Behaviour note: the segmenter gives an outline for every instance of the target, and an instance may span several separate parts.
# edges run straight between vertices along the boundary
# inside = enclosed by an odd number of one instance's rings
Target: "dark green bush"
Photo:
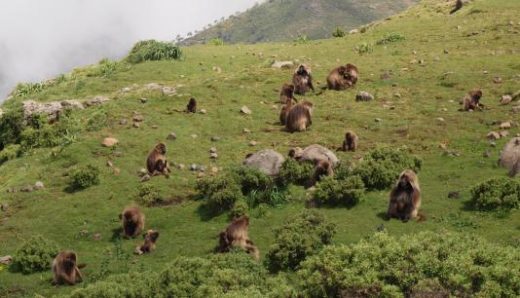
[[[293,159],[287,159],[283,164],[280,170],[278,180],[278,184],[284,186],[291,184],[300,185],[306,185],[312,177],[314,173],[314,165],[309,162],[305,162],[301,163]]]
[[[342,29],[340,27],[336,27],[336,29],[332,32],[332,36],[336,38],[341,38],[345,36],[346,34],[346,32]]]
[[[7,145],[12,144],[20,144],[21,135],[25,126],[24,121],[23,113],[21,107],[9,110],[4,114],[0,118],[0,150],[3,150]]]
[[[161,195],[159,190],[153,185],[149,183],[144,183],[146,184],[140,184],[138,187],[138,192],[136,196],[136,200],[138,204],[145,206],[150,207],[164,203],[164,199]]]
[[[402,34],[398,33],[391,33],[386,35],[375,43],[378,45],[383,45],[391,43],[405,40],[405,38]]]
[[[172,60],[178,60],[182,58],[182,52],[180,48],[171,42],[162,42],[154,40],[144,40],[146,41],[141,41],[135,44],[127,57],[128,62],[135,64],[147,61]]]
[[[15,159],[16,158],[20,155],[21,151],[21,146],[17,144],[10,144],[3,148],[4,149],[0,151],[0,164],[1,164],[9,160]]]
[[[76,169],[71,173],[70,178],[69,184],[70,190],[74,191],[81,190],[85,189],[94,185],[98,185],[100,182],[99,176],[100,170],[96,167],[91,165],[87,165]]]
[[[248,215],[249,207],[247,202],[243,200],[240,200],[235,202],[229,214],[230,219],[233,219],[238,218],[244,215]]]
[[[323,179],[316,185],[316,189],[313,194],[313,200],[319,205],[327,205],[332,206],[341,205],[349,207],[352,207],[358,204],[361,200],[365,192],[365,187],[362,179],[358,176],[352,176],[342,180],[335,179],[332,177],[326,177]]]
[[[288,219],[283,226],[275,230],[275,242],[270,248],[266,256],[266,262],[268,269],[272,272],[277,272],[281,270],[294,270],[298,268],[301,262],[305,260],[307,257],[317,253],[324,245],[330,244],[333,236],[335,234],[336,228],[334,224],[328,222],[323,215],[314,210],[304,210],[303,212]]]
[[[464,235],[444,233],[423,232],[418,234],[396,238],[380,232],[367,240],[363,240],[351,246],[329,246],[316,255],[307,259],[302,265],[297,274],[303,297],[408,297],[412,294],[419,295],[414,297],[446,297],[425,294],[440,294],[448,292],[454,297],[518,297],[520,293],[520,251],[512,247],[495,245]]]
[[[60,116],[59,121],[53,124],[49,124],[46,117],[39,115],[35,115],[28,120],[28,124],[20,135],[20,143],[22,147],[22,151],[25,152],[34,148],[47,148],[59,146],[64,146],[74,142],[81,131],[81,124],[78,118],[73,116],[72,111],[66,111]]]
[[[254,191],[267,191],[274,187],[274,182],[272,178],[263,173],[257,169],[249,167],[242,166],[233,170],[233,174],[236,174],[235,178],[241,186],[242,192],[245,195],[249,194]]]
[[[417,174],[421,167],[422,161],[418,158],[409,154],[405,149],[380,148],[371,151],[365,155],[362,162],[355,167],[352,174],[360,176],[368,190],[383,190],[392,186],[395,182],[401,172],[407,169],[414,170]]]
[[[234,205],[234,203],[240,200],[244,200],[244,196],[235,176],[231,174],[227,173],[216,177],[209,177],[198,181],[196,187],[199,197],[204,200],[204,204],[214,213],[220,213],[231,209]]]
[[[15,271],[21,272],[27,274],[44,271],[50,269],[52,260],[59,253],[57,245],[53,242],[46,239],[39,235],[37,235],[26,241],[16,252],[13,258],[13,262],[11,265]]]
[[[471,189],[471,200],[470,202],[474,208],[481,210],[508,209],[516,209],[520,207],[520,182],[506,177],[500,178],[493,178],[477,185]]]

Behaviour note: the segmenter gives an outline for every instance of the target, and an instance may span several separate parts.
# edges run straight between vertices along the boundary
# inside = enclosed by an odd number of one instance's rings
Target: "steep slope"
[[[271,0],[254,7],[245,12],[227,19],[207,29],[200,32],[184,41],[184,44],[204,43],[215,38],[220,38],[229,43],[253,43],[271,41],[284,41],[291,40],[301,35],[311,39],[326,38],[330,37],[333,30],[337,27],[347,31],[375,20],[387,17],[403,10],[418,1],[414,0],[371,0],[367,1],[351,0]]]
[[[184,60],[147,62],[134,65],[106,63],[78,69],[38,88],[30,89],[6,101],[1,107],[5,113],[29,99],[46,102],[68,99],[88,100],[100,94],[111,99],[105,104],[75,111],[70,116],[79,124],[68,130],[64,142],[54,147],[29,148],[20,156],[12,155],[0,167],[0,255],[14,255],[25,239],[38,234],[57,243],[60,249],[74,249],[82,262],[89,265],[84,269],[85,283],[72,287],[55,287],[50,284],[51,271],[24,275],[0,265],[0,297],[27,297],[65,294],[118,273],[150,271],[161,272],[166,264],[180,256],[207,256],[217,244],[217,234],[228,224],[228,214],[209,218],[200,208],[201,202],[193,199],[198,173],[187,170],[192,163],[205,165],[210,176],[212,167],[227,169],[240,163],[246,154],[265,148],[272,148],[284,154],[292,147],[318,143],[330,148],[339,146],[347,128],[360,134],[360,147],[356,153],[337,153],[342,162],[357,161],[370,150],[379,146],[406,147],[424,160],[419,176],[423,195],[422,210],[427,216],[425,223],[386,221],[381,217],[387,209],[388,191],[368,192],[363,202],[352,208],[320,208],[320,212],[339,227],[332,241],[336,244],[354,244],[382,227],[392,236],[413,235],[423,231],[460,233],[519,248],[520,211],[489,213],[472,210],[467,205],[472,185],[492,177],[507,177],[507,170],[495,166],[500,152],[509,138],[498,139],[492,146],[485,136],[492,130],[498,130],[498,122],[512,120],[509,136],[519,134],[518,114],[513,112],[512,105],[499,105],[502,94],[517,92],[520,85],[520,25],[517,14],[520,4],[518,0],[475,0],[450,17],[451,4],[445,1],[427,0],[401,14],[370,25],[364,33],[340,38],[299,43],[270,43],[250,45],[200,46],[186,47]],[[323,86],[328,72],[341,63],[353,62],[360,68],[360,79],[356,88],[343,92],[326,91],[299,98],[315,103],[312,127],[308,132],[289,134],[278,124],[278,89],[292,77],[293,69],[275,69],[270,67],[272,59],[300,61],[312,67],[317,87]],[[134,256],[132,252],[141,239],[119,240],[114,233],[120,225],[117,215],[125,206],[134,203],[141,182],[137,173],[145,164],[146,156],[158,141],[166,141],[170,161],[188,166],[174,169],[169,179],[154,177],[148,184],[155,186],[171,204],[144,208],[148,227],[161,231],[156,252],[146,256]],[[290,216],[305,209],[306,190],[294,186],[290,191],[290,202],[282,206],[251,209],[250,236],[259,247],[262,260],[273,243],[273,230]],[[78,192],[67,192],[69,174],[77,166],[94,165],[100,169],[100,184]],[[484,112],[462,113],[458,102],[471,88],[483,88]],[[192,95],[208,113],[189,114],[180,113]],[[174,96],[146,87],[151,82],[177,88]],[[368,91],[376,96],[372,102],[355,102],[358,91]],[[109,136],[120,140],[115,148],[103,148],[100,141]],[[45,186],[43,190],[24,192],[20,190],[41,180]],[[137,114],[144,116],[139,128],[132,127],[132,118]],[[218,160],[209,159],[210,147],[218,148]],[[253,110],[251,115],[240,114],[243,104]],[[176,133],[177,140],[166,140],[171,131]],[[460,196],[448,199],[448,192],[458,192]],[[118,171],[106,165],[109,160]],[[482,256],[481,263],[487,263],[487,256]],[[249,146],[251,141],[257,141],[256,147]],[[233,279],[223,272],[223,279]]]

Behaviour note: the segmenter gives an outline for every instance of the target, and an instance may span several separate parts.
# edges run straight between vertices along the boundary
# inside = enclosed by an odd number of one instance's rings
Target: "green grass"
[[[170,178],[156,177],[151,181],[166,199],[182,197],[183,203],[163,207],[143,208],[147,218],[146,226],[161,231],[156,252],[139,258],[131,253],[140,240],[112,241],[113,230],[119,227],[118,213],[134,199],[140,183],[136,172],[145,165],[146,155],[159,140],[167,142],[169,160],[187,165],[194,163],[227,168],[240,164],[247,153],[265,148],[274,148],[285,155],[291,147],[319,143],[330,148],[338,147],[347,128],[356,131],[360,137],[359,151],[352,153],[337,153],[342,160],[358,160],[369,150],[382,145],[397,147],[405,145],[424,161],[419,177],[423,194],[422,209],[428,219],[421,223],[383,220],[380,215],[386,211],[388,191],[369,192],[364,201],[353,208],[323,208],[326,217],[338,227],[333,243],[353,243],[373,233],[382,224],[391,235],[447,230],[477,235],[494,242],[506,245],[518,245],[520,241],[520,214],[517,210],[507,214],[472,211],[466,208],[472,186],[489,178],[506,176],[508,171],[495,166],[500,151],[509,138],[498,140],[496,148],[490,147],[485,137],[488,132],[497,128],[492,121],[518,119],[509,106],[499,106],[499,97],[505,93],[517,91],[520,81],[519,43],[520,31],[517,15],[520,5],[517,0],[475,1],[453,16],[448,15],[449,5],[428,0],[404,13],[373,25],[364,33],[328,40],[310,41],[304,44],[278,43],[251,45],[195,46],[184,48],[185,60],[148,62],[121,68],[107,76],[86,76],[87,70],[80,70],[30,96],[41,101],[107,95],[114,100],[103,106],[76,112],[85,124],[94,113],[107,112],[111,120],[108,126],[98,131],[84,131],[77,141],[53,156],[52,149],[37,149],[22,157],[8,161],[0,166],[0,202],[9,204],[8,212],[0,212],[0,256],[14,253],[24,240],[38,233],[56,242],[61,249],[73,249],[78,253],[80,262],[89,264],[84,270],[86,281],[75,287],[55,287],[50,284],[51,272],[25,275],[0,269],[0,294],[9,297],[64,294],[102,278],[99,273],[103,267],[111,274],[146,269],[158,271],[175,256],[205,256],[217,245],[217,234],[227,225],[227,214],[207,219],[199,211],[200,202],[193,200],[196,173],[174,169]],[[278,88],[291,77],[292,71],[267,68],[264,62],[274,56],[278,59],[297,60],[311,65],[318,86],[323,86],[329,70],[341,63],[353,62],[361,69],[357,88],[343,92],[326,91],[322,94],[305,96],[315,104],[313,124],[309,132],[288,134],[277,124],[278,114],[272,107],[278,100]],[[273,241],[273,229],[281,225],[287,217],[304,209],[304,189],[295,187],[291,189],[292,203],[268,209],[265,215],[251,220],[250,235],[264,256]],[[64,175],[76,166],[93,164],[100,169],[100,184],[74,193],[65,192],[69,179]],[[482,102],[490,108],[483,112],[459,113],[458,101],[471,88],[483,88]],[[151,81],[177,87],[177,96],[170,97],[147,91],[133,91],[123,96],[117,91],[133,84],[145,85]],[[191,96],[197,98],[200,107],[208,111],[206,115],[177,113],[174,109],[182,110]],[[7,193],[6,189],[33,184],[39,179],[45,183],[45,190],[29,193]],[[130,123],[133,111],[140,111],[146,119],[139,129],[118,125],[119,118],[127,118]],[[101,147],[100,142],[107,136],[117,137],[120,142],[115,151]],[[377,96],[373,102],[355,102],[355,94],[363,89]],[[406,39],[384,45],[375,45],[378,40],[396,32]],[[373,44],[373,52],[360,56],[354,48],[362,42]],[[439,143],[447,143],[449,149],[460,153],[459,157],[444,155]],[[105,164],[110,159],[122,172],[116,177]],[[217,147],[220,159],[211,162],[208,151],[213,146]],[[240,115],[239,109],[245,104],[254,112],[249,116]],[[4,103],[4,110],[23,100],[16,97]],[[449,191],[461,191],[461,199],[448,199]],[[171,131],[177,133],[177,141],[165,141]],[[503,84],[492,83],[495,76],[503,78]],[[101,241],[92,240],[93,233],[101,233]],[[391,73],[388,81],[379,78],[385,72]],[[519,127],[512,127],[510,135],[520,133]],[[443,84],[441,79],[448,71],[447,80],[451,84]],[[481,157],[486,150],[491,150],[491,158]],[[252,140],[259,142],[255,149],[247,144]],[[221,136],[221,141],[211,142],[211,136]],[[148,97],[148,103],[140,103],[140,97]],[[252,134],[243,134],[244,127],[252,130]],[[212,70],[214,66],[222,68],[221,74]],[[436,121],[438,117],[445,118],[444,124]],[[423,60],[424,64],[409,62]]]

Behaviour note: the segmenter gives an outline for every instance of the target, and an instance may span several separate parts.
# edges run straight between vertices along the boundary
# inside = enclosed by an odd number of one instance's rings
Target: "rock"
[[[211,147],[213,148],[210,148],[209,152],[212,153],[217,153],[217,149],[215,147]]]
[[[494,83],[497,84],[501,84],[502,82],[502,78],[500,77],[495,77],[493,80]]]
[[[394,94],[394,98],[395,97],[400,99],[402,97],[400,93],[399,94],[398,92]]]
[[[244,128],[243,131],[243,133],[250,134],[251,132],[252,131],[246,128]]]
[[[191,138],[195,139],[199,136],[196,134],[191,134],[191,136],[190,134]]]
[[[135,128],[140,128],[140,123],[138,122],[134,122],[132,126]]]
[[[520,90],[511,95],[513,101],[514,100],[520,99]]]
[[[213,66],[212,70],[218,73],[221,73],[222,71],[222,69],[221,68],[217,66]]]
[[[0,257],[0,264],[5,265],[10,265],[12,263],[13,259],[10,255],[8,255]]]
[[[253,140],[254,141],[250,141],[249,144],[249,146],[256,146],[258,143],[257,142]]]
[[[118,140],[114,138],[110,137],[108,137],[104,139],[101,144],[105,147],[112,147],[118,144]]]
[[[154,129],[158,129],[158,125],[152,125],[151,128]]]
[[[146,182],[150,180],[151,178],[149,174],[145,174],[145,175],[141,177],[140,182]]]
[[[513,99],[511,95],[504,95],[501,97],[500,104],[503,105],[507,105],[512,102]]]
[[[483,157],[485,158],[489,158],[491,156],[491,152],[488,150],[487,150],[483,153]]]
[[[88,107],[93,106],[104,104],[106,102],[110,100],[108,97],[102,96],[97,96],[93,98],[84,102],[84,105]]]
[[[356,101],[370,101],[374,100],[374,96],[369,93],[365,91],[360,91],[356,96]]]
[[[202,114],[207,114],[207,113],[206,109],[200,109],[199,113]]]
[[[36,190],[39,190],[44,189],[44,185],[43,182],[39,181],[37,181],[34,186],[35,191]]]
[[[243,106],[240,110],[241,113],[248,115],[252,114],[252,112],[247,106]]]
[[[359,33],[359,29],[353,29],[349,31],[349,34],[355,34]]]
[[[172,132],[167,136],[167,140],[176,140],[177,138],[176,133]]]
[[[453,199],[459,199],[460,197],[460,192],[458,191],[451,191],[450,193],[449,191],[448,198]]]
[[[438,120],[436,121],[443,123],[445,122],[445,119],[441,117],[435,119]]]
[[[8,203],[4,203],[0,204],[0,210],[4,212],[5,212],[7,211],[9,207]]]
[[[212,136],[211,139],[212,142],[216,142],[220,141],[221,138],[217,136]]]
[[[171,96],[176,94],[176,88],[167,86],[166,86],[162,88],[162,93],[167,96]]]
[[[128,120],[126,119],[121,119],[119,122],[120,125],[126,125],[128,122]]]
[[[197,171],[199,168],[200,167],[196,164],[191,164],[190,166],[190,170],[193,171]]]
[[[511,122],[507,121],[508,122],[504,122],[500,124],[500,129],[510,129],[512,127]]]
[[[113,167],[113,173],[115,176],[119,176],[121,171],[119,168],[115,167],[114,169]]]
[[[513,106],[512,108],[512,112],[515,113],[520,113],[520,105],[516,105],[518,106]]]
[[[96,241],[100,241],[102,239],[102,235],[99,233],[94,233],[92,237],[93,240]]]
[[[499,134],[501,138],[507,137],[509,134],[509,132],[504,130],[505,131],[500,131]]]
[[[275,61],[271,66],[272,68],[285,69],[290,69],[294,67],[294,63],[291,61]]]
[[[112,161],[110,160],[108,160],[106,164],[108,167],[112,168],[114,165]]]
[[[493,131],[487,134],[487,139],[492,140],[496,140],[500,139],[500,134],[496,132]]]
[[[491,147],[496,147],[497,143],[496,145],[496,142],[492,141],[489,143]]]
[[[380,118],[375,118],[374,121],[380,123],[378,122],[382,122],[382,119]]]
[[[206,174],[202,172],[198,172],[200,173],[197,173],[197,178],[200,178],[198,179],[203,178],[207,175]]]
[[[25,119],[27,119],[34,115],[42,115],[42,114],[47,116],[49,121],[55,120],[58,116],[59,112],[63,110],[63,108],[60,102],[39,103],[33,100],[29,100],[22,103],[23,114]]]
[[[144,117],[142,115],[138,114],[137,114],[133,116],[132,119],[135,122],[142,122],[144,121]]]
[[[520,137],[515,137],[507,143],[502,151],[499,161],[499,165],[509,170],[509,175],[512,177],[516,176],[520,170]]]
[[[443,53],[444,51],[444,54],[449,54],[449,51],[446,49],[444,49]]]
[[[22,192],[33,192],[34,190],[33,186],[29,185],[23,187],[19,190]]]
[[[206,172],[207,169],[206,166],[202,165],[199,165],[198,170],[200,172]]]
[[[289,155],[297,160],[302,161],[306,161],[315,162],[321,160],[328,161],[334,168],[339,164],[339,160],[335,154],[330,150],[318,144],[314,144],[309,146],[304,149],[298,147],[291,149],[290,153]]]
[[[180,170],[184,170],[185,169],[185,165],[181,163],[177,165],[177,168]]]
[[[148,174],[148,173],[147,169],[143,168],[141,168],[138,172],[138,176],[141,177],[147,174]]]
[[[157,83],[150,83],[146,85],[145,84],[145,88],[149,90],[161,90],[162,92],[163,86]]]
[[[147,103],[148,99],[143,97],[144,98],[140,98],[141,103],[144,103],[142,104]]]
[[[218,155],[215,151],[214,153],[210,153],[210,158],[213,159],[217,159],[218,157]]]
[[[64,100],[60,103],[64,109],[84,109],[84,107],[82,103],[80,101],[76,100]]]
[[[265,149],[250,155],[244,160],[243,165],[257,169],[263,173],[270,176],[275,176],[279,174],[281,166],[286,161],[283,155],[275,151],[270,149]]]
[[[211,167],[211,171],[213,174],[217,174],[219,171],[218,167]]]

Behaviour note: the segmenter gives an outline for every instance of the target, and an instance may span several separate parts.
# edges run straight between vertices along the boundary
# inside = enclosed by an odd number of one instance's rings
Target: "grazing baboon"
[[[148,230],[146,234],[143,235],[144,240],[144,244],[136,248],[135,253],[139,255],[152,252],[156,247],[156,243],[160,233],[154,230]]]
[[[355,152],[357,148],[358,142],[358,136],[352,131],[347,131],[345,135],[345,139],[344,141],[341,149],[346,152],[348,151]]]
[[[295,88],[294,89],[295,94],[304,95],[310,90],[315,91],[314,88],[312,81],[311,69],[307,66],[303,64],[302,64],[295,70],[292,81]]]
[[[249,218],[244,215],[234,220],[224,231],[219,234],[219,246],[217,247],[217,251],[222,253],[229,252],[231,248],[236,247],[240,247],[245,250],[249,253],[253,255],[256,260],[260,259],[259,258],[259,250],[249,238],[248,235]]]
[[[197,109],[197,103],[195,98],[190,98],[189,102],[186,109],[186,112],[191,113],[196,113]]]
[[[280,92],[280,103],[286,104],[288,101],[289,100],[294,100],[297,104],[298,100],[294,97],[294,92],[295,88],[294,85],[286,84],[284,84]]]
[[[334,175],[333,168],[330,162],[326,160],[316,160],[315,162],[315,166],[313,176],[310,180],[309,183],[308,187],[310,187],[314,186],[317,182],[321,181],[322,177],[328,176],[332,176]]]
[[[387,218],[397,218],[405,222],[411,219],[418,217],[418,213],[421,203],[421,196],[418,178],[415,172],[411,170],[406,170],[401,173],[397,182],[390,195],[389,207],[387,213]]]
[[[53,280],[53,284],[58,285],[62,284],[73,285],[84,280],[77,264],[77,256],[75,252],[69,251],[62,251],[55,257],[52,263]]]
[[[513,177],[517,175],[520,171],[520,137],[515,137],[507,143],[502,151],[499,161],[499,165],[509,170],[509,176]]]
[[[129,238],[134,238],[140,234],[144,230],[145,216],[138,207],[128,207],[123,210],[119,217],[122,220],[123,232],[124,237]]]
[[[334,90],[344,90],[354,86],[357,82],[359,74],[356,66],[352,64],[346,64],[348,65],[338,67],[332,70],[327,78],[327,84],[329,89]]]
[[[461,0],[457,0],[455,4],[455,7],[450,12],[450,14],[453,14],[459,10],[463,7],[463,1]]]
[[[171,171],[169,167],[169,164],[165,156],[166,152],[166,145],[163,143],[158,143],[154,148],[149,154],[147,160],[147,168],[150,176],[163,175],[167,178],[169,178],[169,174]]]
[[[293,101],[291,98],[287,98],[286,103],[282,108],[280,112],[280,117],[279,115],[281,125],[286,125],[286,120],[289,112],[293,107]]]
[[[305,131],[312,123],[312,114],[313,104],[305,100],[304,102],[297,104],[291,108],[287,114],[286,119],[286,129],[290,132],[298,132]]]
[[[471,91],[464,97],[463,102],[463,111],[478,110],[476,109],[481,110],[483,106],[480,102],[480,100],[483,95],[482,91],[480,90],[475,90]]]

